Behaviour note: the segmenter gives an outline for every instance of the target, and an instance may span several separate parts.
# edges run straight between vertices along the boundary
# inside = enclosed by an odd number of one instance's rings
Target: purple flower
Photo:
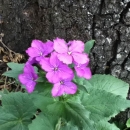
[[[45,58],[41,60],[40,64],[42,68],[43,69],[47,72],[46,77],[47,78],[49,82],[54,83],[58,82],[58,80],[59,82],[61,78],[64,79],[68,78],[72,76],[74,76],[73,71],[65,64],[58,60],[60,59],[57,58],[57,54],[58,53],[54,52],[52,53],[50,58]]]
[[[74,61],[78,63],[83,64],[87,62],[89,60],[85,53],[83,53],[84,49],[84,43],[82,41],[76,40],[71,41],[67,44],[64,40],[65,39],[61,39],[57,38],[54,40],[54,49],[58,54],[58,59],[64,63],[69,64],[70,64]]]
[[[37,40],[33,40],[30,48],[27,49],[26,52],[31,58],[36,58],[37,61],[39,61],[44,57],[53,51],[53,42],[52,41],[48,41],[45,43],[41,42],[43,41]]]
[[[81,77],[85,77],[83,78],[89,79],[93,76],[92,75],[90,68],[88,67],[87,66],[89,62],[88,62],[84,64],[75,63],[75,67],[74,67],[78,76]]]
[[[28,93],[32,93],[34,89],[36,84],[36,80],[38,77],[38,76],[35,72],[33,66],[32,66],[28,63],[26,63],[24,67],[24,71],[23,74],[20,74],[19,77],[18,76],[20,82],[24,85],[25,85],[26,89]]]
[[[31,58],[33,57],[29,57],[28,61],[26,62],[32,65],[33,64],[38,63],[38,62],[35,57]]]
[[[61,80],[59,82],[55,83],[52,89],[52,96],[55,97],[60,96],[64,94],[75,94],[77,90],[77,86],[72,82],[71,83],[71,78],[67,79]]]

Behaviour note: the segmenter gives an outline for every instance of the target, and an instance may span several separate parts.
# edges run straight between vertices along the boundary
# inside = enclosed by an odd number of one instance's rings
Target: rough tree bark
[[[5,36],[4,41],[8,47],[17,52],[24,52],[30,44],[31,40],[35,38],[43,40],[49,39],[53,39],[55,37],[59,37],[64,38],[67,40],[76,39],[80,39],[85,42],[88,40],[93,39],[97,40],[91,54],[91,66],[94,73],[109,73],[117,77],[124,79],[128,82],[130,82],[130,21],[130,0],[69,0],[32,0],[34,1],[28,0],[0,0],[0,32],[3,32]]]

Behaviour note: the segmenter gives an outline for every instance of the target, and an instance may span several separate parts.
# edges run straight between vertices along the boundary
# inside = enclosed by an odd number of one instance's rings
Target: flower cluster
[[[72,81],[74,77],[74,70],[69,67],[69,63],[74,65],[74,69],[79,77],[84,77],[82,78],[90,79],[92,75],[91,71],[89,67],[88,68],[89,60],[88,54],[84,53],[84,44],[81,40],[77,40],[69,41],[68,43],[63,39],[57,38],[52,41],[48,41],[45,43],[39,40],[33,40],[31,46],[26,51],[26,53],[30,56],[26,64],[25,65],[23,74],[19,74],[19,80],[22,84],[26,86],[27,91],[30,93],[34,90],[38,76],[34,70],[33,66],[32,66],[34,63],[39,64],[44,71],[46,71],[46,78],[47,78],[49,82],[53,84],[52,92],[52,96],[57,97],[55,96],[60,96],[64,94],[72,94],[76,93],[77,89],[77,86]]]

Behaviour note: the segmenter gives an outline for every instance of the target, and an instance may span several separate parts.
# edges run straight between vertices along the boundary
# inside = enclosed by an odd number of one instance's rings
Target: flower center
[[[40,52],[40,56],[44,55],[42,54],[44,53]]]
[[[58,69],[58,67],[56,67],[55,66],[54,71],[57,71]]]
[[[65,83],[62,81],[60,81],[60,84],[63,85]]]
[[[68,55],[71,55],[72,52],[68,51]]]

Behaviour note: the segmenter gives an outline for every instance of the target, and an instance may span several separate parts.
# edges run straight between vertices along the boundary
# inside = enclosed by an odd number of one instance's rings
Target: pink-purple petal
[[[80,68],[75,67],[75,71],[76,69],[77,76],[82,77],[84,76],[84,70],[83,70]]]
[[[54,51],[51,55],[50,60],[50,64],[54,66],[55,67],[59,66],[60,62],[58,58],[57,57],[57,53],[55,52]]]
[[[67,54],[68,53],[63,53],[65,54],[59,54],[57,55],[59,60],[66,64],[71,64],[72,62],[72,56]]]
[[[30,57],[35,57],[40,56],[40,52],[37,48],[31,47],[27,49],[26,52]]]
[[[45,51],[45,55],[47,55],[53,51],[53,42],[49,40],[48,40],[45,45],[45,49],[46,47]]]
[[[61,83],[59,82],[55,84],[54,85],[51,92],[53,97],[55,97],[63,95],[64,93],[63,85],[59,84]]]
[[[52,95],[53,97],[60,96],[64,94],[72,94],[76,93],[77,89],[77,87],[73,82],[69,81],[63,81],[65,80],[61,81],[62,82],[64,83],[62,84],[59,82],[54,84],[53,88],[52,89]]]
[[[26,62],[32,65],[33,64],[38,63],[38,62],[35,57],[31,58],[33,57],[29,57],[28,61]]]
[[[23,84],[25,85],[26,83],[30,81],[30,80],[27,79],[27,74],[23,73],[24,74],[20,74],[18,77],[19,81]]]
[[[54,50],[59,53],[64,53],[68,52],[68,47],[64,39],[56,38],[57,39],[53,40],[54,44]]]
[[[32,65],[27,62],[24,67],[24,73],[30,73],[35,72],[35,71]]]
[[[31,93],[33,91],[36,84],[36,80],[38,77],[38,75],[36,74],[34,69],[32,65],[28,63],[26,63],[24,67],[24,72],[18,76],[19,81],[24,85],[29,93]]]
[[[89,79],[91,79],[92,75],[91,71],[89,67],[86,67],[84,71],[84,78]]]
[[[89,60],[89,59],[87,55],[83,53],[78,53],[74,52],[76,53],[72,53],[72,58],[73,56],[74,61],[80,64],[84,64],[90,61]]]
[[[54,83],[61,81],[60,80],[60,78],[57,71],[51,71],[46,74],[46,78],[47,78],[49,82]]]
[[[84,50],[84,43],[82,41],[78,40],[72,40],[74,41],[70,41],[69,45],[71,42],[70,48],[69,46],[69,51],[74,52],[78,52],[82,53]]]
[[[51,59],[47,58],[43,58],[40,62],[40,64],[43,70],[48,71],[46,72],[52,71],[53,66],[51,65],[49,61]]]
[[[77,90],[77,86],[72,82],[68,81],[69,82],[65,82],[64,85],[64,92],[67,94],[75,94]]]
[[[73,74],[72,68],[71,70],[68,66],[63,64],[64,65],[59,66],[59,77],[61,77],[63,79],[68,79],[69,77],[69,79],[74,77],[74,72]]]
[[[31,81],[27,83],[26,86],[25,86],[28,93],[32,93],[34,90],[36,83],[37,82]]]
[[[31,44],[31,47],[37,48],[38,50],[42,50],[43,48],[44,43],[42,41],[38,40],[33,40]]]

